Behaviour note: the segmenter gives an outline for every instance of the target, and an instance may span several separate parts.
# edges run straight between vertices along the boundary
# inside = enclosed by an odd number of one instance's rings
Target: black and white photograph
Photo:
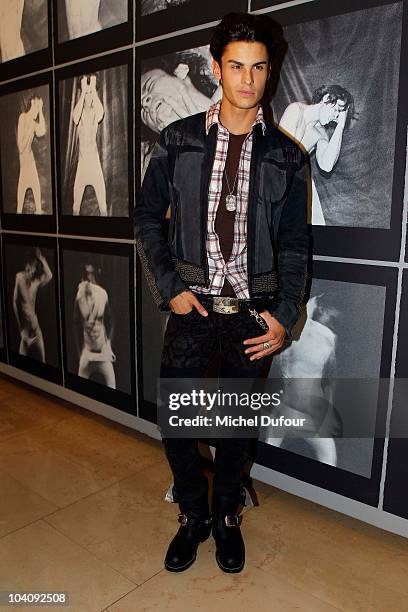
[[[64,349],[67,386],[80,392],[127,411],[132,411],[131,397],[133,393],[134,364],[133,357],[134,350],[133,317],[133,294],[131,290],[131,284],[133,265],[133,249],[127,245],[113,245],[63,240],[61,252],[61,273]]]
[[[62,42],[74,39],[107,29],[119,24],[127,21],[128,17],[128,0],[88,0],[85,3],[80,0],[58,0],[58,21],[59,41]]]
[[[81,58],[90,54],[89,49],[93,51],[104,51],[131,43],[133,38],[133,0],[88,0],[84,2],[80,0],[53,0],[54,14],[56,18],[54,22],[54,35],[56,56],[59,61]]]
[[[46,58],[51,59],[50,53],[43,53],[49,46],[49,33],[50,9],[48,0],[1,0],[0,5],[0,79],[5,78],[29,71],[26,59],[30,60],[34,69],[46,66]],[[14,60],[18,60],[19,66],[16,71]],[[38,57],[33,57],[34,52]]]
[[[143,177],[149,161],[151,151],[162,129],[174,121],[208,109],[211,104],[219,100],[221,93],[218,83],[212,75],[211,58],[208,45],[145,60],[141,67],[141,124],[142,128],[141,151],[141,171]]]
[[[51,89],[48,83],[34,84],[29,88],[5,94],[3,88],[0,92],[0,112],[3,119],[0,126],[1,175],[2,199],[2,210],[5,227],[11,229],[51,229],[54,225],[53,212],[53,162],[52,147],[53,119],[51,111]],[[34,215],[36,220],[20,218]]]
[[[282,69],[279,85],[272,104],[274,117],[279,126],[299,142],[310,155],[312,166],[312,224],[317,225],[331,225],[353,227],[389,228],[390,222],[397,106],[393,103],[398,94],[399,62],[401,43],[402,2],[394,3],[284,27],[284,35],[288,43],[288,51]],[[387,71],[383,69],[387,57]]]
[[[0,4],[0,48],[1,64],[16,59],[33,52],[48,47],[48,4],[47,0],[3,0]]]
[[[221,19],[223,15],[233,11],[238,12],[243,12],[247,11],[247,0],[222,0],[216,1],[212,0],[204,3],[199,0],[140,0],[135,4],[137,5],[136,20],[136,36],[138,40],[141,40],[193,26]]]
[[[75,232],[93,234],[98,230],[104,235],[115,234],[116,228],[130,225],[129,216],[132,203],[131,124],[129,107],[130,63],[122,63],[101,69],[93,64],[70,67],[70,71],[75,70],[76,74],[68,77],[65,73],[58,73],[58,160],[60,216],[63,228]],[[110,56],[110,62],[117,62],[118,58]],[[122,59],[130,60],[130,56],[121,54]],[[119,225],[112,219],[120,219]]]
[[[375,2],[363,0],[351,3],[315,2],[269,14],[283,25],[283,35],[288,45],[276,92],[271,103],[274,120],[278,126],[299,143],[310,155],[312,175],[309,220],[314,226],[316,252],[333,255],[333,237],[343,235],[336,255],[377,258],[381,248],[383,258],[394,259],[397,255],[402,205],[403,178],[399,160],[395,155],[406,135],[401,130],[402,114],[406,116],[403,62],[401,58],[401,43],[404,20],[402,2]],[[369,238],[361,230],[374,229]]]
[[[320,261],[314,263],[315,270],[308,301],[293,332],[293,340],[274,356],[268,378],[282,380],[285,387],[284,400],[279,409],[284,416],[307,418],[309,425],[304,438],[293,435],[293,431],[270,430],[262,434],[260,441],[262,461],[283,463],[285,473],[305,475],[313,464],[312,472],[324,478],[330,473],[331,490],[339,492],[347,490],[349,495],[357,499],[359,495],[372,500],[378,493],[376,487],[382,453],[382,443],[376,434],[385,423],[387,390],[379,380],[389,378],[395,308],[397,270]],[[351,395],[357,391],[362,398],[356,415],[355,405],[357,399]],[[365,432],[360,438],[356,431]],[[372,438],[365,433],[372,431]]]
[[[6,297],[6,313],[8,344],[10,363],[43,377],[58,382],[60,378],[60,360],[59,327],[57,294],[58,288],[58,272],[55,240],[38,236],[19,236],[10,234],[3,236],[3,274]]]
[[[405,485],[408,475],[408,468],[406,459],[408,451],[407,422],[408,360],[408,269],[403,269],[401,297],[399,316],[398,336],[392,406],[387,454],[387,461],[384,491],[383,509],[387,512],[403,518],[408,518],[408,501],[405,492]]]
[[[190,34],[179,40],[160,43],[140,49],[140,78],[135,79],[140,88],[137,108],[140,103],[140,171],[142,181],[149,161],[152,149],[157,140],[162,129],[175,120],[189,116],[206,110],[221,98],[221,88],[212,73],[211,58],[208,44],[192,48],[186,48],[168,52],[165,47],[187,44],[194,39]],[[204,39],[209,36],[204,32]]]
[[[269,438],[267,442],[310,457],[316,460],[370,478],[373,447],[373,439],[347,438],[347,432],[352,430],[356,417],[347,410],[353,406],[341,385],[336,394],[336,380],[345,378],[352,379],[379,378],[386,288],[372,285],[317,279],[313,281],[309,300],[294,333],[296,339],[275,357],[268,377],[288,379],[288,391],[293,395],[295,406],[291,404],[287,392],[285,405],[290,413],[307,414],[311,416],[313,432],[319,433],[318,437],[308,437],[303,440],[292,438]],[[374,429],[377,413],[378,389],[373,384],[371,400],[361,406],[360,418],[367,424],[367,429]],[[302,380],[307,388],[307,394],[302,394]],[[370,304],[370,309],[362,309],[361,304]],[[300,407],[296,401],[300,396],[303,400]]]

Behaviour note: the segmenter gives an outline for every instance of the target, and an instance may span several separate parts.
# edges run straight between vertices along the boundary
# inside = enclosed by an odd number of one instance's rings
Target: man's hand
[[[265,334],[255,337],[247,339],[242,343],[246,345],[254,345],[244,351],[250,357],[250,361],[256,360],[271,354],[280,349],[283,345],[286,331],[280,322],[276,319],[266,310],[260,313],[268,325],[269,329]],[[263,343],[267,341],[270,345],[270,349],[264,349]]]
[[[176,314],[187,314],[191,312],[195,307],[202,316],[208,316],[208,312],[191,291],[183,291],[183,292],[171,299],[169,303],[170,309]]]
[[[337,125],[341,127],[340,128],[344,129],[349,109],[348,108],[344,110],[339,112],[338,118],[337,121]]]

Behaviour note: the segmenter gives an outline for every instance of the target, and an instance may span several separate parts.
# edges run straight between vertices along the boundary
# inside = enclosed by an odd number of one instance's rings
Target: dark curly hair
[[[276,48],[274,32],[276,28],[273,21],[265,15],[259,16],[246,13],[239,13],[231,12],[224,16],[220,23],[214,28],[210,42],[210,52],[215,61],[220,65],[222,56],[227,45],[231,42],[237,41],[258,42],[263,43],[267,49],[270,63],[276,54]]]
[[[320,103],[327,93],[328,97],[327,103],[334,104],[340,99],[344,104],[344,110],[348,109],[348,115],[346,121],[346,126],[348,127],[352,119],[357,119],[357,115],[355,108],[354,97],[348,90],[337,84],[331,85],[323,85],[313,91],[312,98],[312,104]]]

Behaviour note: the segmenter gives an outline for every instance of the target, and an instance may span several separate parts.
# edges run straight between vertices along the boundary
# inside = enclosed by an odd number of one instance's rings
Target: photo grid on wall
[[[213,23],[230,11],[247,11],[248,1],[148,0],[2,0],[0,8],[0,205],[1,215],[0,360],[56,383],[96,400],[156,423],[156,387],[163,341],[169,314],[157,310],[135,255],[132,218],[134,201],[161,130],[173,121],[206,110],[222,97],[222,88],[213,76],[209,43]],[[316,379],[316,402],[306,408],[326,436],[321,440],[277,439],[272,432],[258,443],[257,463],[373,506],[378,505],[384,444],[383,438],[357,438],[350,435],[351,410],[334,385],[322,382],[327,378],[388,378],[390,373],[397,288],[397,263],[400,255],[408,105],[406,32],[407,0],[316,0],[284,9],[275,0],[251,0],[251,11],[264,10],[282,26],[287,49],[270,111],[277,126],[301,144],[310,155],[312,171],[310,221],[313,226],[315,264],[310,296],[293,342],[275,358],[268,377]],[[408,449],[393,442],[389,450],[384,509],[408,517],[408,510],[399,500],[399,490],[406,474],[398,468]],[[360,417],[375,425],[386,422],[387,389],[377,386]],[[406,281],[404,271],[397,363],[403,362]],[[400,408],[396,397],[392,413],[396,419]],[[180,32],[185,28],[199,28],[189,33]],[[327,411],[326,394],[332,399]]]

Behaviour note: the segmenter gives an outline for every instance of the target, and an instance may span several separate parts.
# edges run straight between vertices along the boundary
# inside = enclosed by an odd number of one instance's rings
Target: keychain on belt
[[[265,332],[269,331],[269,327],[265,320],[263,318],[257,311],[258,310],[254,309],[249,308],[249,312],[251,316],[255,317],[255,318],[257,322],[262,328]]]

